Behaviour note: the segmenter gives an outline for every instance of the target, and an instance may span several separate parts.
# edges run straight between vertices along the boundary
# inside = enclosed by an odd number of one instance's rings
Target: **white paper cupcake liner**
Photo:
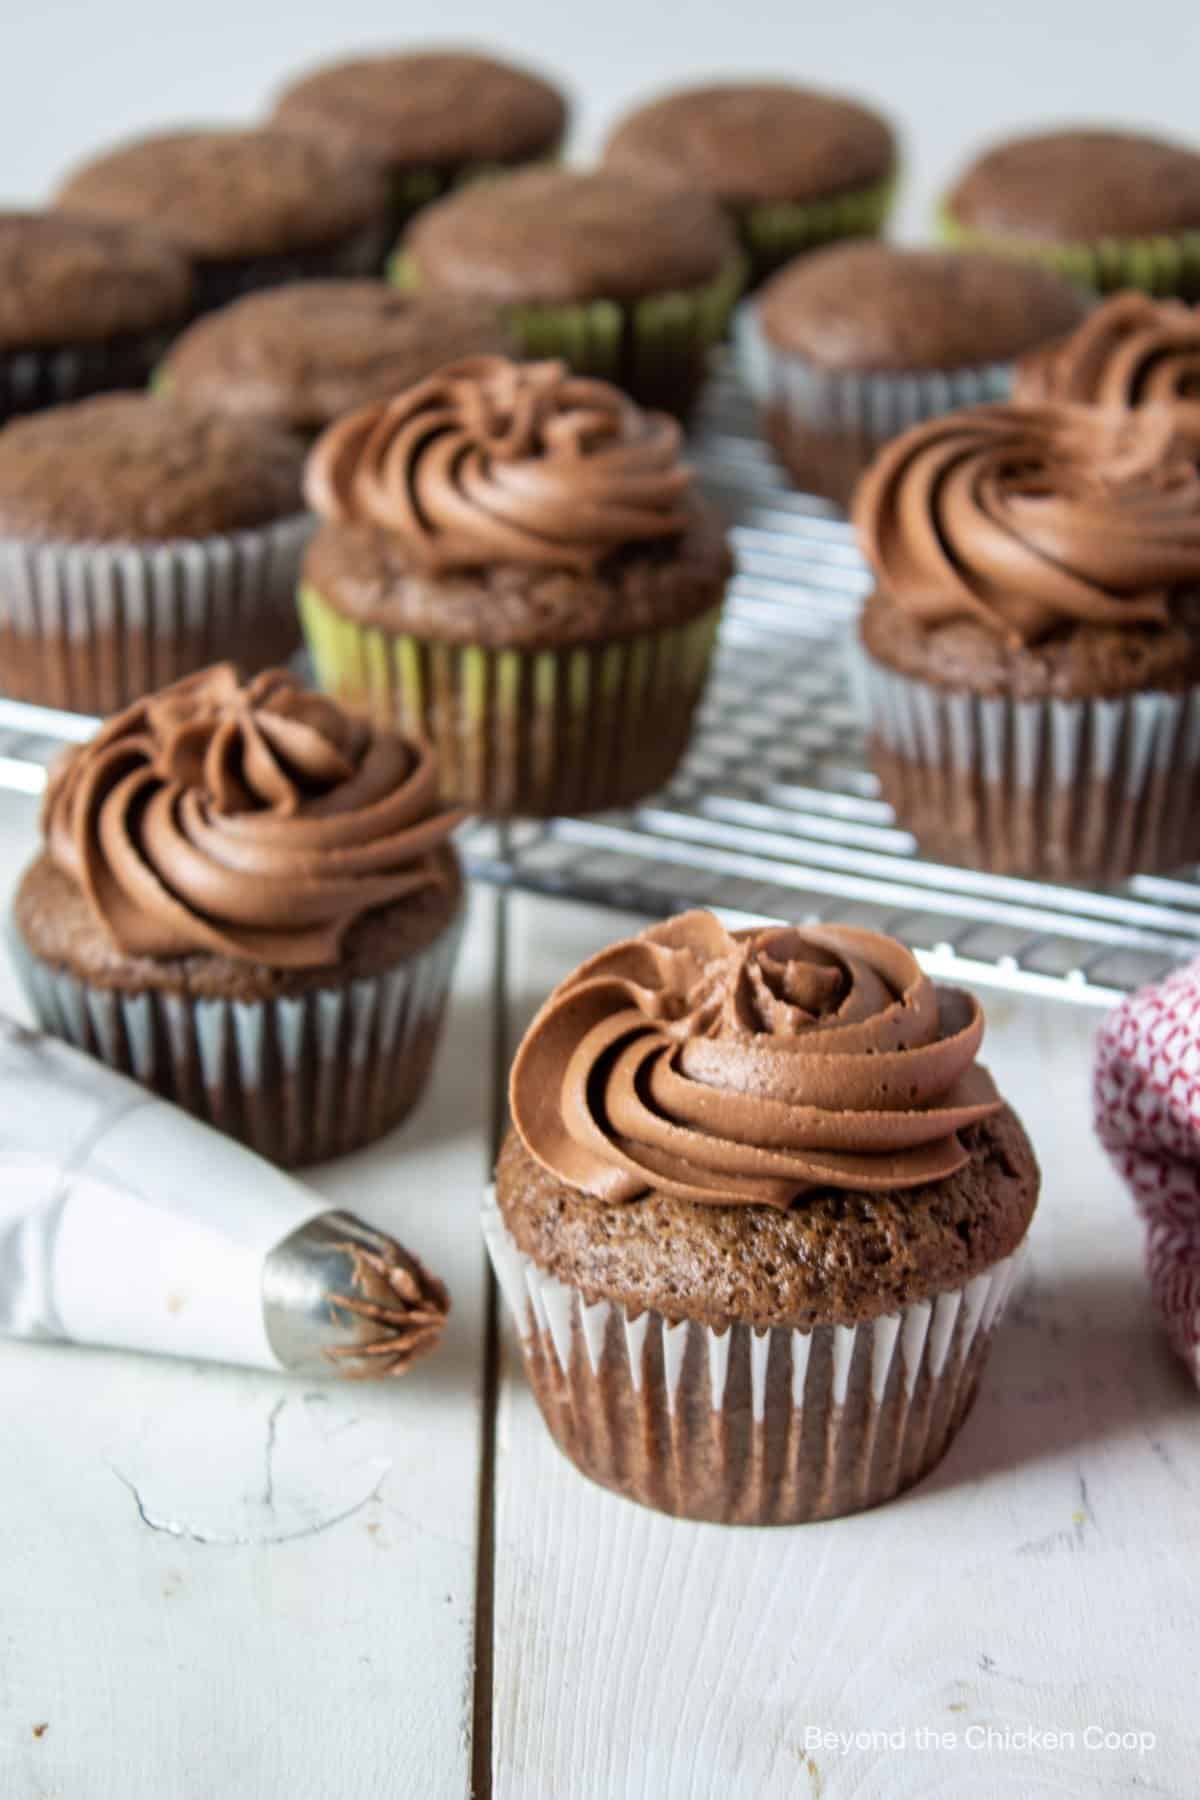
[[[864,655],[863,680],[875,765],[885,797],[926,854],[995,872],[1080,880],[1115,881],[1130,873],[1170,869],[1200,856],[1200,689],[1139,692],[1115,699],[1019,700],[951,691],[899,674]]]
[[[249,673],[288,658],[300,640],[295,598],[302,555],[314,525],[310,515],[298,514],[257,528],[199,539],[140,544],[59,543],[0,538],[0,685],[11,697],[82,712],[107,713],[214,661],[231,657]]]
[[[406,1117],[422,1091],[432,1062],[462,930],[462,910],[432,944],[382,974],[297,996],[263,1000],[201,999],[151,989],[134,995],[96,987],[33,956],[14,927],[8,932],[12,958],[35,1017],[44,1030],[74,1045],[283,1166],[300,1166],[348,1152],[383,1134]]]
[[[587,1304],[582,1294],[548,1274],[518,1249],[489,1191],[483,1209],[483,1231],[495,1273],[518,1332],[528,1375],[552,1436],[584,1473],[642,1503],[681,1517],[750,1524],[798,1523],[838,1516],[883,1503],[920,1478],[941,1458],[970,1407],[995,1327],[1002,1315],[1021,1256],[1020,1248],[965,1284],[861,1325],[756,1330],[737,1323],[720,1332],[694,1321],[673,1322],[653,1309],[634,1315],[615,1303]]]

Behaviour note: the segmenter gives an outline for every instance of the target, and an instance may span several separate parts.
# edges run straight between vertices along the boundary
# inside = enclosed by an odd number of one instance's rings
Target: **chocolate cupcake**
[[[187,260],[163,237],[148,228],[53,212],[0,212],[0,420],[108,390],[141,386],[171,336],[183,323],[190,307],[191,277]]]
[[[499,305],[525,356],[561,356],[575,372],[612,381],[644,405],[685,414],[705,376],[709,348],[724,332],[745,268],[734,235],[717,203],[703,195],[681,194],[610,171],[531,170],[461,191],[424,210],[407,230],[391,268],[394,281],[411,291],[441,295],[473,294]]]
[[[416,210],[449,189],[475,176],[557,156],[567,127],[567,105],[559,91],[532,73],[486,56],[460,51],[439,50],[358,58],[320,67],[289,85],[276,101],[275,120],[287,129],[309,133],[370,160],[386,174],[395,235]]]
[[[1072,329],[1086,312],[1086,301],[1072,285],[1048,271],[996,257],[856,242],[821,251],[779,272],[739,315],[736,335],[743,374],[761,403],[765,433],[799,488],[848,504],[857,479],[882,443],[918,422],[967,405],[1008,397],[1016,356]]]
[[[1012,397],[1022,403],[1039,404],[1048,402],[1130,408],[1169,405],[1188,409],[1187,428],[1200,438],[1200,309],[1177,301],[1156,301],[1139,292],[1126,292],[1105,301],[1070,335],[1022,358],[1016,372]]]
[[[830,1518],[882,1503],[920,1479],[941,1458],[970,1408],[1038,1196],[1038,1167],[1022,1127],[976,1059],[984,1021],[972,995],[934,986],[897,941],[839,926],[728,931],[710,914],[693,911],[596,955],[553,992],[519,1047],[509,1091],[513,1121],[484,1218],[489,1250],[520,1335],[526,1370],[552,1436],[586,1475],[631,1498],[676,1516],[730,1523],[783,1524]]]
[[[436,298],[404,295],[379,280],[293,283],[248,296],[195,322],[176,342],[156,374],[155,389],[205,410],[267,421],[311,437],[341,415],[410,387],[443,365],[472,355],[505,354],[513,347],[493,305],[464,296]]]
[[[1200,150],[1150,135],[1105,129],[1067,129],[1000,142],[979,156],[958,180],[942,206],[943,233],[954,245],[988,249],[1042,264],[1099,293],[1137,287],[1155,294],[1200,298]]]
[[[604,165],[636,178],[712,196],[726,208],[749,260],[751,286],[798,254],[835,240],[876,235],[884,225],[894,190],[897,154],[892,128],[877,113],[849,99],[782,83],[706,85],[668,94],[629,113],[612,131],[604,151]]]
[[[293,593],[302,550],[311,528],[300,494],[304,447],[296,437],[256,421],[207,417],[163,397],[124,393],[98,396],[14,420],[0,430],[0,686],[13,698],[85,712],[108,712],[219,657],[236,656],[255,669],[287,657],[299,642]]]
[[[194,274],[194,310],[205,311],[247,291],[299,279],[369,274],[377,268],[386,240],[386,190],[382,176],[367,162],[313,139],[280,130],[210,129],[157,134],[118,145],[75,170],[59,189],[56,204],[67,211],[156,226],[190,259]]]
[[[45,1027],[280,1164],[293,1167],[359,1148],[407,1115],[424,1086],[435,1048],[459,935],[463,882],[449,836],[458,816],[439,810],[434,762],[426,748],[348,718],[332,701],[304,691],[286,672],[266,672],[243,686],[231,664],[194,674],[113,719],[53,771],[43,807],[44,849],[24,875],[15,902],[13,954],[31,1005]]]
[[[331,426],[311,452],[305,480],[309,502],[324,521],[305,557],[301,611],[319,685],[371,717],[426,736],[437,746],[446,796],[485,813],[541,815],[627,805],[665,783],[683,753],[709,661],[730,567],[722,524],[693,492],[673,419],[641,412],[608,384],[571,377],[559,362],[517,365],[496,357],[454,364],[388,404],[368,408]]]
[[[916,428],[884,449],[855,497],[854,522],[878,583],[861,620],[873,760],[885,796],[926,855],[999,873],[1097,881],[1168,868],[1200,858],[1200,445],[1187,431],[1180,409],[1114,410],[1049,405],[978,408]]]

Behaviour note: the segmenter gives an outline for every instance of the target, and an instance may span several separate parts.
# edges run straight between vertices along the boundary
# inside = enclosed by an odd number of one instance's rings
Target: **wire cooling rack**
[[[473,875],[491,882],[656,916],[703,903],[743,921],[836,919],[885,931],[913,945],[933,972],[1021,991],[1103,1004],[1200,950],[1200,871],[1135,879],[1115,889],[1091,889],[987,876],[929,862],[895,824],[865,763],[861,720],[849,691],[847,639],[869,582],[845,521],[830,505],[790,490],[755,431],[750,402],[724,367],[711,383],[690,451],[694,465],[731,522],[738,564],[714,669],[689,754],[669,788],[635,809],[588,817],[465,829],[461,845]],[[94,730],[94,721],[0,699],[0,784],[36,794],[54,753]]]

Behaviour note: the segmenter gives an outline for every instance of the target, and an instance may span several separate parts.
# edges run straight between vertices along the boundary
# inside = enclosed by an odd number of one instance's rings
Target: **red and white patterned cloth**
[[[1147,1229],[1146,1260],[1152,1291],[1173,1346],[1200,1384],[1200,962],[1200,958],[1161,981],[1128,997],[1106,1018],[1099,1035],[1094,1084],[1095,1122],[1098,1136],[1131,1189]]]

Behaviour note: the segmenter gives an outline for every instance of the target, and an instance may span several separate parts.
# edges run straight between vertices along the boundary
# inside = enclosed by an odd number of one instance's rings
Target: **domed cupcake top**
[[[1150,404],[1186,404],[1193,408],[1188,428],[1200,431],[1200,309],[1175,300],[1158,301],[1133,291],[1119,294],[1094,310],[1069,336],[1029,353],[1018,365],[1013,398],[1021,403],[1064,402],[1131,408]]]
[[[599,953],[557,988],[530,1027],[513,1065],[510,1095],[514,1125],[533,1158],[562,1181],[605,1202],[629,1202],[653,1191],[696,1203],[786,1206],[810,1189],[890,1190],[913,1187],[951,1175],[969,1159],[957,1132],[1001,1109],[990,1075],[975,1063],[984,1023],[976,1001],[961,991],[935,988],[906,949],[892,939],[853,928],[770,928],[729,933],[712,914],[691,911]]]
[[[1049,405],[970,408],[916,427],[888,445],[868,470],[856,495],[853,518],[884,597],[930,627],[960,618],[977,621],[1014,646],[1036,643],[1058,628],[1076,624],[1125,625],[1168,622],[1172,590],[1200,585],[1200,483],[1196,440],[1185,434],[1179,413],[1163,407],[1125,413]]]
[[[681,432],[668,416],[641,412],[610,384],[571,376],[559,361],[520,366],[497,356],[456,362],[389,402],[361,409],[331,426],[315,445],[307,464],[305,491],[314,510],[333,522],[372,525],[397,537],[415,563],[434,573],[509,563],[587,571],[624,546],[676,536],[686,529],[690,475],[680,459]]]
[[[78,882],[113,942],[127,954],[168,957],[199,951],[291,970],[335,963],[344,934],[362,914],[443,882],[437,851],[462,816],[438,809],[435,765],[427,748],[351,719],[330,700],[306,691],[285,671],[267,671],[244,685],[227,663],[187,678],[119,714],[55,770],[47,793],[42,822],[51,859]]]

